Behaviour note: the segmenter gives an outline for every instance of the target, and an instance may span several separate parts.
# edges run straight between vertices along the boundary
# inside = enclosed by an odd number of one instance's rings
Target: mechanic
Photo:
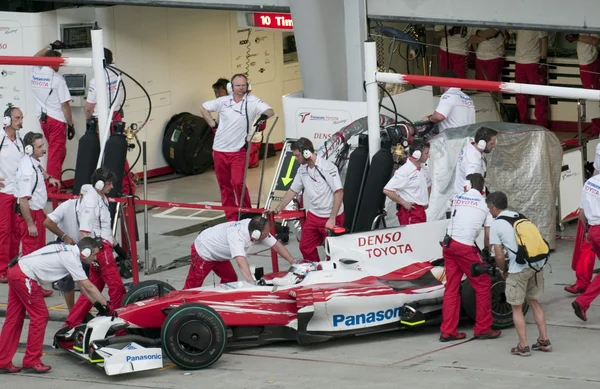
[[[316,262],[320,261],[318,249],[328,235],[327,228],[332,228],[343,225],[344,221],[343,194],[343,188],[337,167],[332,163],[316,154],[313,144],[309,139],[303,137],[291,145],[292,154],[300,164],[290,187],[283,197],[279,205],[268,212],[277,214],[287,206],[299,193],[303,192],[302,199],[306,213],[306,217],[302,226],[302,232],[299,244],[299,248],[305,261]]]
[[[478,248],[475,242],[484,226],[484,246],[489,251],[489,230],[492,220],[491,215],[485,203],[484,192],[484,177],[479,173],[473,173],[466,176],[463,193],[455,196],[452,203],[451,218],[444,242],[443,252],[444,264],[446,272],[446,284],[443,299],[442,313],[443,321],[441,327],[440,341],[444,342],[462,339],[466,338],[466,333],[456,331],[459,322],[460,302],[460,295],[459,291],[463,275],[466,275],[475,291],[476,299],[476,320],[474,331],[474,338],[498,338],[502,332],[491,328],[493,321],[491,303],[491,276],[471,277],[470,264],[482,262]]]
[[[49,174],[60,179],[62,171],[62,166],[66,156],[66,139],[72,140],[75,135],[75,129],[71,111],[70,101],[72,100],[68,87],[64,78],[58,71],[59,67],[35,66],[32,71],[31,82],[32,91],[36,101],[36,108],[42,130],[48,142],[48,151],[47,170]],[[61,57],[62,55],[57,49],[65,48],[61,41],[57,41],[35,54],[35,56],[54,57]],[[48,193],[56,191],[51,186],[47,186]]]
[[[214,94],[217,99],[228,95],[227,90],[227,85],[230,81],[224,78],[219,78],[212,86]]]
[[[543,270],[539,263],[521,264],[516,263],[516,254],[518,247],[513,226],[507,220],[497,219],[501,216],[516,217],[518,213],[508,210],[508,199],[505,193],[498,191],[489,194],[485,201],[494,220],[491,225],[489,243],[494,247],[496,267],[503,271],[503,276],[506,280],[505,292],[507,301],[512,307],[512,312],[514,324],[519,340],[518,345],[510,350],[513,355],[526,356],[531,355],[526,336],[526,323],[523,311],[523,304],[526,299],[533,311],[534,319],[538,327],[539,335],[536,343],[532,345],[532,350],[543,351],[551,351],[552,347],[547,335],[544,312],[539,300],[543,296],[544,286]],[[507,257],[503,249],[506,248]]]
[[[548,32],[525,30],[517,30],[516,35],[515,68],[515,83],[527,83],[535,85],[546,85],[548,81],[547,57],[548,41]],[[548,97],[544,96],[535,96],[535,124],[542,127],[547,128],[548,124]],[[526,124],[531,124],[528,113],[528,96],[523,94],[516,94],[516,104],[521,123]]]
[[[425,211],[428,206],[432,182],[426,166],[424,166],[429,157],[430,151],[430,147],[429,143],[419,138],[415,138],[409,147],[410,156],[405,164],[400,167],[383,189],[384,194],[397,204],[397,213],[399,224],[404,225],[414,224],[426,222],[426,215]]]
[[[505,46],[505,34],[504,30],[492,28],[485,29],[483,28],[474,28],[469,38],[469,43],[477,44],[476,55],[476,69],[475,78],[479,80],[500,81],[504,64]]]
[[[461,195],[464,191],[464,183],[468,175],[472,173],[480,173],[485,179],[487,167],[487,162],[484,154],[489,154],[495,147],[497,143],[497,131],[487,127],[482,127],[475,133],[474,142],[470,142],[462,148],[457,161],[456,166],[454,190],[454,195]]]
[[[243,74],[237,74],[232,77],[228,90],[233,91],[229,95],[205,102],[200,109],[203,117],[209,125],[216,131],[213,146],[213,155],[215,172],[220,189],[222,206],[251,208],[250,196],[247,187],[243,190],[245,199],[241,199],[246,171],[246,149],[250,140],[246,138],[251,132],[250,121],[260,114],[260,117],[254,125],[256,127],[263,125],[268,118],[274,115],[273,109],[259,98],[248,93],[250,88],[247,77]],[[229,221],[234,221],[238,219],[238,211],[227,211],[226,216]],[[219,116],[219,124],[212,117],[210,112],[217,112]]]
[[[191,265],[185,282],[184,289],[196,288],[201,286],[210,272],[214,271],[222,283],[234,282],[238,280],[236,273],[230,261],[235,259],[244,278],[251,284],[256,283],[250,269],[247,259],[247,251],[257,242],[261,242],[274,250],[291,264],[298,263],[286,248],[270,234],[271,225],[268,219],[258,215],[249,219],[223,223],[205,230],[198,235],[191,247]]]
[[[94,188],[87,191],[78,205],[77,213],[79,220],[79,230],[81,239],[88,236],[101,237],[104,246],[100,249],[96,263],[90,269],[90,280],[100,291],[107,285],[111,302],[110,309],[116,309],[121,307],[121,303],[126,291],[114,257],[113,250],[115,243],[111,228],[111,219],[108,200],[106,196],[112,188],[116,177],[109,169],[102,167],[95,170],[91,178]],[[65,326],[73,328],[81,323],[92,307],[90,302],[81,294],[66,319]]]
[[[0,132],[1,139],[0,144],[0,283],[7,283],[8,262],[19,254],[20,232],[19,217],[14,213],[16,202],[16,173],[20,160],[24,154],[24,147],[23,142],[17,132],[23,127],[23,113],[19,108],[9,105],[4,112],[3,119],[3,128]]]
[[[475,107],[472,99],[459,88],[453,87],[440,87],[443,94],[434,113],[423,118],[422,120],[433,123],[438,124],[439,133],[450,128],[455,128],[476,123],[476,116]],[[453,78],[457,78],[456,73],[451,70],[446,70],[441,77]]]
[[[449,70],[453,71],[460,78],[466,78],[467,60],[470,30],[467,27],[438,25],[434,27],[435,39],[441,39],[438,51],[438,68],[440,75]]]
[[[46,246],[30,254],[12,262],[8,274],[8,282],[9,286],[6,316],[0,336],[0,373],[17,373],[22,370],[33,373],[46,373],[52,368],[41,361],[46,326],[49,318],[48,310],[42,296],[41,283],[53,282],[70,275],[79,284],[80,288],[90,301],[94,301],[97,308],[103,313],[108,311],[108,303],[101,293],[89,280],[82,267],[82,263],[89,264],[94,260],[99,250],[98,245],[94,239],[90,237],[81,240],[77,245],[69,245],[63,244]],[[29,330],[22,368],[11,364],[18,347],[26,312],[30,319]]]

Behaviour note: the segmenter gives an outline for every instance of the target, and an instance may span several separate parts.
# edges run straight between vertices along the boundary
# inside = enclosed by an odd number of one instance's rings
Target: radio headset
[[[414,139],[411,145],[411,149],[413,144],[417,143],[416,147],[413,151],[412,149],[411,157],[417,160],[419,160],[422,156],[422,151],[425,147],[425,142],[419,139]]]
[[[479,140],[477,144],[477,148],[481,151],[484,151],[486,149],[487,143],[485,140],[481,139],[482,140]]]
[[[256,240],[260,239],[260,238],[262,234],[262,230],[264,229],[265,225],[268,220],[263,216],[261,216],[261,217],[256,228],[251,233],[251,239]]]
[[[12,125],[12,114],[13,110],[18,108],[9,103],[8,102],[7,108],[4,112],[3,117],[3,128],[7,127]],[[1,151],[4,144],[6,138],[6,134],[5,134],[0,142],[0,151]],[[21,143],[22,146],[24,146],[23,141],[18,134],[15,134],[16,138],[18,138]],[[15,141],[15,145],[19,151],[20,153],[21,151]]]
[[[230,82],[228,82],[226,88],[229,95],[233,95],[233,83],[235,78],[240,77],[244,77],[247,83],[245,94],[245,113],[247,125],[247,135],[245,144],[246,150],[249,150],[251,140],[248,140],[247,138],[249,134],[250,125],[248,113],[248,94],[252,89],[251,85],[248,81],[248,79],[246,75],[242,73],[237,74],[233,75]]]
[[[302,154],[303,158],[307,160],[311,160],[313,155],[313,152],[307,147],[301,139],[300,139],[296,141],[296,145]],[[315,162],[315,169],[323,179],[331,191],[335,193],[335,192],[330,186],[327,180],[321,171],[319,167],[318,167]],[[314,178],[311,177],[313,180],[314,182]],[[308,175],[308,171],[307,169],[307,173]],[[310,173],[309,176],[310,178]]]

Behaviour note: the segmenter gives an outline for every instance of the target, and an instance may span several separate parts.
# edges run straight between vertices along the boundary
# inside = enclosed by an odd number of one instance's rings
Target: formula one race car
[[[55,336],[56,345],[92,362],[103,365],[108,374],[119,374],[162,367],[162,352],[175,364],[184,369],[202,369],[216,362],[227,347],[255,346],[281,341],[295,341],[301,344],[321,342],[338,337],[412,328],[441,323],[441,307],[445,281],[445,272],[439,241],[443,237],[447,220],[327,238],[326,249],[329,261],[296,265],[288,271],[265,275],[254,285],[243,281],[179,291],[161,281],[144,281],[132,287],[126,295],[122,307],[111,317],[97,317],[75,329],[74,334],[66,339],[62,333]],[[512,312],[504,297],[504,281],[495,275],[492,288],[494,327],[501,328],[512,325]],[[461,288],[463,316],[473,319],[475,315],[475,293],[466,279]]]

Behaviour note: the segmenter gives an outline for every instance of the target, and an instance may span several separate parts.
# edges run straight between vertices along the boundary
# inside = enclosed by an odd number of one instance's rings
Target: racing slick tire
[[[174,287],[167,283],[159,280],[147,280],[132,286],[127,292],[123,298],[122,302],[122,306],[124,306],[150,298],[159,296],[159,284],[162,289],[164,294],[177,290]]]
[[[189,303],[181,306],[171,311],[163,323],[161,331],[161,340],[163,349],[171,361],[180,368],[191,370],[203,369],[213,364],[221,357],[227,342],[227,330],[224,322],[218,313],[213,309],[203,304],[195,303]]]
[[[512,306],[506,302],[505,287],[505,280],[498,274],[492,278],[491,296],[492,302],[492,310],[493,322],[492,327],[495,329],[503,329],[513,326]],[[463,282],[461,290],[461,305],[467,317],[475,322],[476,314],[476,300],[475,291],[470,282],[467,280]],[[526,301],[523,305],[523,313],[526,314],[529,307]]]

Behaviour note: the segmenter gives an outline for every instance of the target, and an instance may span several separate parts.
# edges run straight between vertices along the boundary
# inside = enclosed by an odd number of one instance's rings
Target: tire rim
[[[506,301],[505,286],[505,281],[501,280],[494,283],[491,288],[491,298],[492,300],[491,305],[493,315],[499,317],[503,317],[508,315],[512,315],[512,306]]]
[[[205,323],[195,320],[189,321],[182,325],[182,326],[177,333],[177,338],[178,344],[182,351],[190,355],[201,355],[209,348],[213,340],[213,335],[211,330]]]

